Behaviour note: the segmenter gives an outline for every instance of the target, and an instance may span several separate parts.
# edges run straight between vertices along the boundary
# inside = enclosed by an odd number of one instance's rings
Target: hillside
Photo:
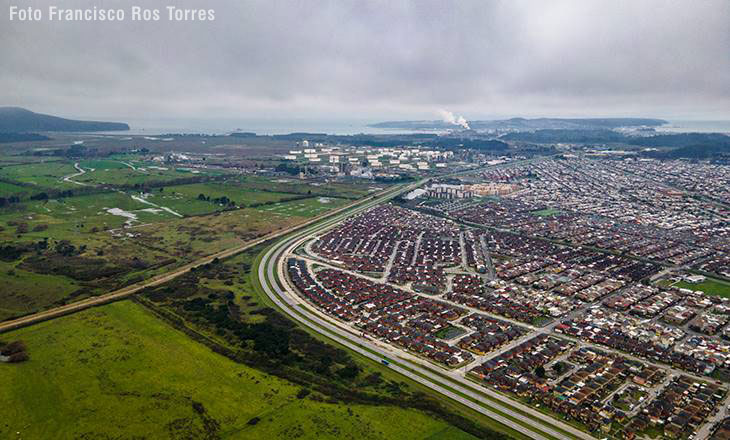
[[[75,132],[98,131],[118,131],[129,130],[129,126],[125,123],[111,122],[85,121],[67,119],[54,116],[36,113],[19,107],[0,107],[0,133],[45,132],[49,131],[56,132]]]

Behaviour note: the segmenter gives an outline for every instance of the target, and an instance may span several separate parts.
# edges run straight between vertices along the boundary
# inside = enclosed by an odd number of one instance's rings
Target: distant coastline
[[[355,120],[351,121],[324,121],[279,120],[273,121],[260,120],[222,121],[200,121],[196,120],[184,121],[153,121],[133,120],[128,122],[131,130],[122,133],[126,135],[157,135],[170,133],[193,134],[199,133],[217,135],[226,134],[236,131],[252,132],[262,135],[271,135],[288,134],[294,132],[301,132],[324,133],[336,135],[350,135],[363,133],[370,134],[401,134],[419,132],[424,130],[393,128],[380,128],[369,126],[376,121]],[[696,121],[668,120],[667,124],[654,127],[657,132],[696,132],[707,133],[711,132],[730,133],[730,121]],[[443,132],[446,130],[427,130],[431,133]],[[100,132],[104,134],[122,134],[118,132]]]

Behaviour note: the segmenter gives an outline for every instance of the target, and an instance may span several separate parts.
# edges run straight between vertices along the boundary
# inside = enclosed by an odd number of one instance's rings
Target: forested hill
[[[19,107],[0,107],[0,133],[48,132],[76,132],[99,131],[118,131],[129,130],[129,126],[125,123],[111,122],[85,121],[67,119],[54,116],[36,113]]]

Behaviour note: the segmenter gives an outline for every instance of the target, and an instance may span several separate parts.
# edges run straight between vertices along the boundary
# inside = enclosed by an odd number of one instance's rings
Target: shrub
[[[9,356],[18,353],[27,351],[26,344],[22,341],[18,340],[7,344],[7,345],[3,346],[0,352],[3,356]]]
[[[9,356],[8,362],[11,363],[18,363],[23,362],[29,360],[29,356],[28,356],[27,352],[23,351],[24,352],[15,353]]]

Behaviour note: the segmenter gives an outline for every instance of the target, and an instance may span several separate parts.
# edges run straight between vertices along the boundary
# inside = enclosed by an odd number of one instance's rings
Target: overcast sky
[[[251,0],[209,1],[0,0],[0,105],[19,105],[36,111],[72,116],[126,118],[196,118],[439,119],[438,109],[446,109],[470,119],[519,116],[653,116],[674,119],[730,119],[730,1],[442,1],[299,1]],[[217,18],[212,22],[132,22],[128,9],[137,4],[163,9],[167,5],[213,8]],[[47,5],[63,7],[121,7],[129,13],[123,23],[60,23],[47,21]],[[46,20],[39,22],[9,22],[10,5],[43,7]]]

